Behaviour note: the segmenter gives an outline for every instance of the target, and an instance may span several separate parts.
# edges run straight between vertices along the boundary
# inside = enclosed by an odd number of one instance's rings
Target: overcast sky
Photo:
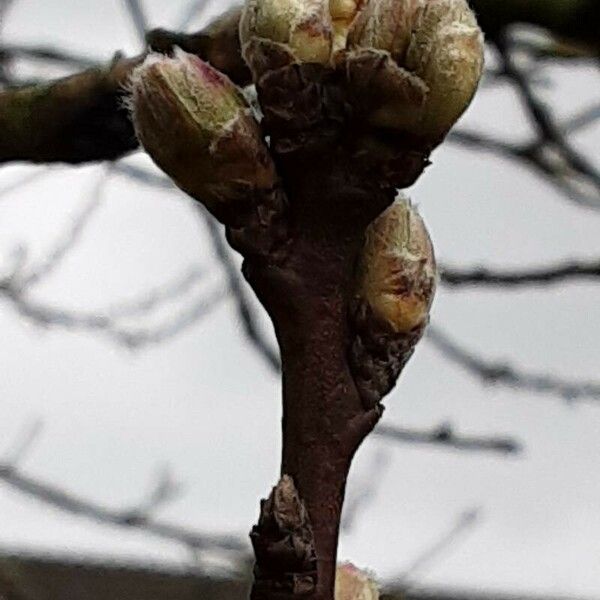
[[[0,300],[0,455],[33,419],[43,419],[43,433],[22,465],[28,473],[114,507],[128,507],[143,497],[161,465],[168,464],[185,487],[182,496],[159,511],[160,516],[200,530],[245,534],[256,519],[259,501],[277,480],[280,408],[278,380],[245,340],[230,301],[170,341],[131,352],[102,334],[41,329],[19,316],[10,304]],[[428,428],[449,420],[461,433],[513,435],[527,446],[522,458],[445,451],[368,439],[352,467],[350,498],[370,487],[374,498],[341,541],[341,557],[373,569],[382,579],[400,575],[467,510],[480,508],[480,520],[444,554],[410,580],[419,584],[600,598],[600,406],[589,401],[570,406],[556,397],[485,386],[443,358],[429,343],[423,342],[388,400],[384,423]],[[575,206],[521,166],[447,145],[435,152],[433,165],[410,193],[427,220],[441,261],[458,265],[525,266],[600,255],[600,213]],[[203,266],[208,275],[182,302],[169,307],[169,315],[222,285],[203,225],[181,192],[152,190],[113,173],[102,190],[103,198],[76,247],[57,271],[35,290],[35,300],[57,307],[91,311],[108,306],[169,281],[193,265]],[[581,283],[517,291],[439,291],[432,320],[482,356],[509,360],[524,369],[583,379],[597,379],[600,353],[599,285]],[[144,535],[101,526],[50,509],[0,484],[0,547],[183,565],[190,560],[184,548]],[[0,170],[0,191],[33,169],[41,174],[33,183],[0,197],[0,269],[5,268],[16,245],[24,246],[32,263],[45,255],[90,198],[103,172],[100,166],[52,169],[15,165]],[[106,59],[118,48],[133,54],[140,46],[119,0],[18,0],[4,27],[6,41],[54,45]],[[463,122],[512,139],[528,133],[516,99],[508,90],[484,89]],[[598,98],[599,74],[585,69],[557,68],[544,72],[556,85],[544,91],[562,116],[571,114]],[[186,3],[144,0],[153,26],[175,26]],[[577,138],[577,145],[598,161],[598,127]],[[370,477],[376,464],[384,465],[375,482]],[[142,155],[127,160],[149,167]]]

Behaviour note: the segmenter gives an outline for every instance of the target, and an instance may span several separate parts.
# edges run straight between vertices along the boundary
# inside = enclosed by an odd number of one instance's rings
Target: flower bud
[[[241,93],[228,78],[194,55],[178,51],[173,58],[152,53],[134,72],[131,81],[130,107],[137,135],[142,145],[158,166],[172,178],[176,184],[194,198],[202,202],[221,220],[227,224],[234,224],[241,203],[258,190],[267,190],[273,187],[276,177],[273,164],[257,124]]]
[[[328,0],[247,0],[240,23],[240,37],[243,56],[253,73],[256,80],[267,71],[293,63],[310,63],[327,64],[331,56],[332,40],[332,31],[331,18],[328,8]]]
[[[363,0],[329,0],[329,8],[332,20],[333,38],[333,52],[345,49],[349,30]]]
[[[427,322],[436,287],[436,266],[433,247],[423,220],[405,197],[401,197],[368,227],[359,267],[358,284],[358,296],[368,304],[376,317],[387,324],[396,333],[406,334],[417,328],[425,326]]]
[[[418,88],[415,79],[420,81],[425,91],[423,101],[409,107],[410,114],[406,116],[407,104],[401,100],[405,92],[397,93],[399,101],[394,101],[394,96],[388,92],[378,100],[378,90],[387,86],[379,82],[371,93],[376,109],[370,120],[375,126],[400,128],[414,135],[430,138],[433,144],[438,143],[467,108],[476,90],[483,69],[483,39],[475,17],[466,0],[369,0],[354,21],[348,37],[348,47],[350,64],[366,52],[379,52],[380,59],[385,65],[384,77],[388,80],[387,87]],[[401,83],[394,84],[394,79]]]
[[[483,38],[475,17],[466,0],[439,0],[435,2],[427,2],[422,12],[406,58],[407,67],[425,81],[429,88],[421,125],[424,135],[445,135],[468,107],[477,88],[483,69]]]
[[[369,574],[359,569],[350,563],[345,563],[338,566],[336,571],[335,594],[335,600],[379,600],[379,591],[376,582],[371,578]]]

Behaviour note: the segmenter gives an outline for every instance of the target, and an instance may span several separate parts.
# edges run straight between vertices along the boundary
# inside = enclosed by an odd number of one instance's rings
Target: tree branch
[[[443,424],[436,428],[429,430],[415,430],[382,424],[374,430],[374,435],[395,442],[437,446],[442,448],[466,451],[487,452],[519,455],[523,449],[522,443],[514,439],[506,437],[470,436],[458,436],[449,424]]]
[[[446,285],[452,287],[479,286],[494,286],[507,287],[537,285],[549,285],[571,280],[586,279],[597,280],[600,276],[600,261],[591,261],[587,262],[575,262],[549,267],[541,267],[536,269],[516,271],[505,270],[501,271],[489,269],[482,267],[471,269],[461,269],[453,267],[443,266],[440,270],[441,281]]]
[[[554,395],[570,402],[588,399],[596,401],[600,399],[600,382],[571,381],[550,375],[528,373],[503,362],[486,361],[467,349],[463,348],[438,327],[430,326],[427,331],[426,338],[449,360],[460,366],[486,384],[491,385],[500,385],[523,390]]]
[[[117,56],[109,67],[92,69],[52,83],[19,88],[10,88],[0,92],[0,129],[4,133],[0,139],[0,163],[19,160],[35,162],[57,162],[78,163],[97,160],[112,160],[138,147],[128,112],[123,103],[125,89],[132,71],[144,57],[127,59]],[[148,45],[160,51],[168,51],[177,45],[206,59],[241,85],[249,81],[249,73],[241,57],[237,32],[238,10],[225,15],[198,34],[179,34],[158,30],[148,33]],[[66,59],[70,57],[56,54],[52,58]]]

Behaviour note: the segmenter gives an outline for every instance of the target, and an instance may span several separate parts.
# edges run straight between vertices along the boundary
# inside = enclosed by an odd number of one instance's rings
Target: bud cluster
[[[483,65],[483,38],[473,13],[466,0],[247,0],[240,29],[242,52],[257,81],[267,72],[294,63],[314,63],[344,68],[349,76],[350,91],[367,104],[367,120],[376,127],[393,128],[428,140],[431,146],[438,144],[468,106],[478,85]]]

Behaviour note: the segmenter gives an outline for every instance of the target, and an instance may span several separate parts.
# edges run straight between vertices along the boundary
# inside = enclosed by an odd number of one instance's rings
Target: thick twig
[[[445,357],[463,368],[486,384],[491,385],[500,385],[518,389],[526,390],[537,393],[545,393],[558,396],[568,401],[600,400],[600,382],[582,382],[566,380],[552,375],[528,373],[503,362],[486,361],[474,353],[462,347],[439,328],[431,325],[427,331],[426,339],[430,341]]]
[[[536,269],[512,271],[507,270],[501,271],[481,267],[472,269],[461,269],[454,267],[445,266],[440,269],[440,278],[445,285],[453,287],[476,286],[495,286],[504,287],[538,285],[547,285],[559,283],[569,280],[591,279],[595,280],[600,278],[600,261],[591,261],[587,262],[575,262],[549,267],[541,267]]]
[[[92,69],[52,83],[0,91],[0,128],[3,132],[0,142],[0,162],[23,160],[35,162],[59,162],[78,163],[97,160],[112,160],[136,148],[138,144],[123,100],[126,86],[132,71],[144,57],[130,59],[118,58],[108,67]],[[249,73],[241,57],[237,32],[239,11],[226,14],[199,34],[178,34],[162,31],[151,32],[148,36],[149,45],[161,51],[168,51],[177,45],[204,58],[241,84],[249,82]],[[68,61],[69,56],[57,54],[46,57]]]
[[[524,448],[520,442],[512,438],[496,436],[461,436],[456,434],[450,425],[445,424],[430,430],[416,430],[382,424],[374,430],[374,434],[389,441],[426,445],[437,446],[443,449],[452,449],[466,451],[487,452],[518,455]]]

